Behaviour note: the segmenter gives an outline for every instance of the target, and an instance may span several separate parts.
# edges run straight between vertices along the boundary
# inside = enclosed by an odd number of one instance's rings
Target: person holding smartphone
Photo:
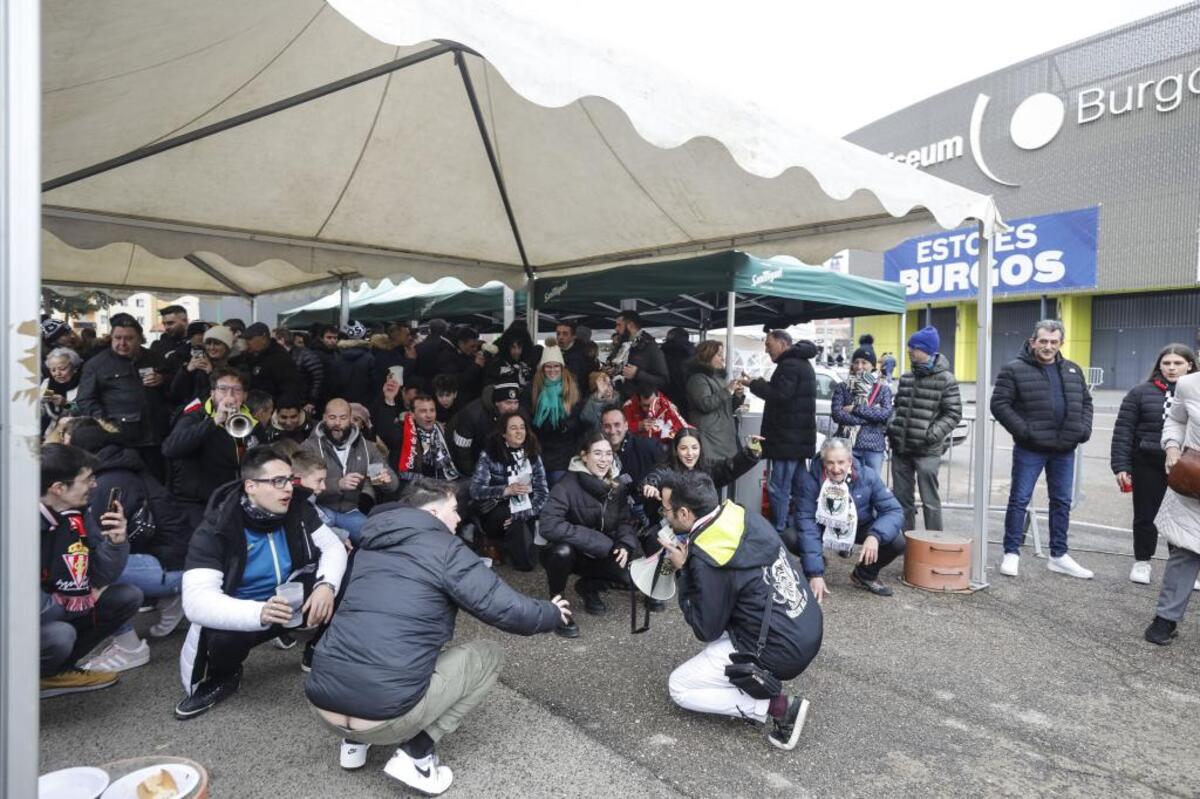
[[[114,584],[124,567],[129,551],[123,507],[116,498],[99,518],[85,512],[95,488],[96,457],[84,450],[64,444],[46,444],[41,453],[40,541],[41,589],[41,698],[111,687],[119,678],[114,672],[81,670],[74,665],[80,658],[134,617],[142,601],[142,592],[132,585]]]

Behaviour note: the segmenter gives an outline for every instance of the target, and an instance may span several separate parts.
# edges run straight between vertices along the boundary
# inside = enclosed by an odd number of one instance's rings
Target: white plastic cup
[[[282,626],[288,628],[299,627],[303,622],[303,615],[301,611],[304,600],[304,584],[292,581],[283,583],[277,586],[276,595],[288,602],[293,612],[292,618]]]
[[[368,478],[373,481],[378,479],[384,474],[384,464],[376,462],[372,462],[368,464]]]
[[[151,366],[138,369],[138,372],[143,382],[153,374],[154,370]]]

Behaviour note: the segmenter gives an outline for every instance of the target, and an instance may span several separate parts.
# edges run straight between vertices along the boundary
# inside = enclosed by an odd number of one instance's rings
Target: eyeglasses
[[[212,389],[216,393],[224,394],[231,393],[243,393],[245,389],[239,385],[221,385],[219,384]]]
[[[253,482],[270,484],[272,488],[281,490],[289,486],[293,485],[294,476],[290,475],[282,475],[269,478],[245,478]]]

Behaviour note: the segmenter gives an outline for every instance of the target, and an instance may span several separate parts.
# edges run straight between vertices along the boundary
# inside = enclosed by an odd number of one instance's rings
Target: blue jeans
[[[135,553],[128,556],[126,565],[117,582],[138,587],[142,592],[144,599],[154,599],[180,595],[183,571],[165,571],[156,557],[152,555]],[[132,621],[124,623],[117,631],[117,635],[133,629]]]
[[[352,544],[357,547],[361,539],[361,531],[366,521],[366,517],[361,510],[356,509],[346,512],[339,512],[326,507],[325,511],[332,519],[331,527],[336,527],[346,531]]]
[[[1043,470],[1046,474],[1049,499],[1050,551],[1053,558],[1067,554],[1071,498],[1074,469],[1075,451],[1053,453],[1032,451],[1014,444],[1012,459],[1011,488],[1005,518],[1004,554],[1017,554],[1023,537],[1026,514],[1036,483]]]
[[[870,451],[854,449],[852,454],[858,457],[864,464],[877,474],[882,475],[882,470],[886,454],[882,451]]]
[[[792,496],[798,493],[799,480],[803,475],[805,467],[805,460],[770,460],[769,465],[770,470],[767,490],[773,524],[778,532],[786,529],[789,517],[789,510]]]

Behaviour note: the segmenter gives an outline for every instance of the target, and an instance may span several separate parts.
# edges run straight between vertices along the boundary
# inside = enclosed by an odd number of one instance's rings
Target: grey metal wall
[[[1026,301],[998,304],[993,307],[993,332],[991,377],[993,382],[1002,367],[1021,353],[1025,343],[1029,338],[1034,326],[1041,318],[1041,304],[1040,299],[1036,301]]]
[[[879,152],[905,152],[955,136],[963,136],[963,156],[924,168],[928,173],[994,196],[1006,219],[1101,205],[1098,262],[1099,290],[1195,285],[1197,281],[1197,233],[1200,217],[1200,97],[1185,90],[1178,108],[1162,114],[1152,106],[1078,125],[1078,91],[1092,87],[1121,90],[1142,83],[1181,73],[1185,79],[1200,63],[1200,2],[1183,7],[1041,56],[944,92],[850,134],[846,139]],[[1033,152],[1020,149],[1011,140],[1008,127],[1013,113],[1022,100],[1037,92],[1051,92],[1066,102],[1066,119],[1059,134],[1046,146]],[[981,172],[972,155],[968,129],[973,108],[980,93],[991,97],[981,130],[980,150],[995,176],[1021,185],[1012,188],[992,181]],[[851,271],[871,277],[882,276],[880,256],[855,253],[851,259]],[[1152,102],[1155,86],[1147,86],[1142,95]]]
[[[955,366],[954,360],[957,322],[957,307],[945,307],[931,309],[930,317],[932,325],[939,331],[941,353],[949,360],[952,372]]]
[[[1153,367],[1156,355],[1165,344],[1177,342],[1196,348],[1200,331],[1200,291],[1178,291],[1169,293],[1124,295],[1097,297],[1093,300],[1093,325],[1091,366],[1104,368],[1103,387],[1107,389],[1127,389],[1146,379]]]

